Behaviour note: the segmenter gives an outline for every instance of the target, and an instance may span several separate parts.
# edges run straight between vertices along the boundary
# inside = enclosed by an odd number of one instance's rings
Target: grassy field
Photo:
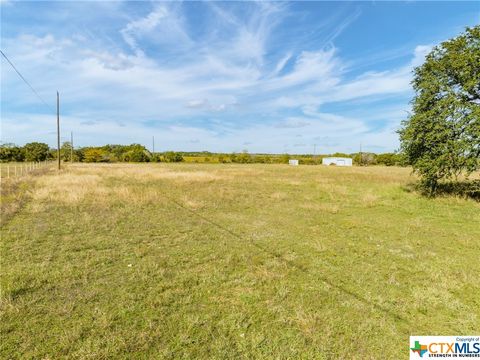
[[[407,168],[341,168],[316,166],[188,164],[103,165],[72,165],[57,175],[54,171],[36,178],[28,202],[1,228],[1,329],[0,358],[63,358],[270,359],[302,358],[307,359],[408,359],[409,335],[470,335],[480,333],[480,202],[451,197],[428,199],[407,190],[414,179]]]

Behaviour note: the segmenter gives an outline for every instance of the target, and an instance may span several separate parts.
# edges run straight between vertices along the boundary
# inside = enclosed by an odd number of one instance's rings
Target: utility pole
[[[363,166],[363,156],[362,149],[362,145],[360,142],[360,150],[359,154],[360,160],[360,166]]]
[[[61,168],[60,149],[60,127],[59,108],[59,93],[57,90],[57,148],[58,166],[58,170],[62,169]]]
[[[314,144],[313,158],[314,157],[315,159],[316,151],[316,144]]]
[[[73,162],[73,132],[71,132],[71,158],[70,160],[72,164]]]
[[[152,137],[152,155],[154,155],[155,151],[155,139],[153,135]]]

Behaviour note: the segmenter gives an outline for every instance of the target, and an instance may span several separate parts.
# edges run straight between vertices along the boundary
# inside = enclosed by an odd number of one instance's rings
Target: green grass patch
[[[414,180],[407,168],[351,168],[274,165],[192,164],[92,165],[72,165],[62,173],[39,176],[29,202],[2,228],[0,358],[234,358],[322,358],[407,358],[409,335],[464,335],[480,333],[480,225],[480,203],[454,196],[429,199],[403,189]]]

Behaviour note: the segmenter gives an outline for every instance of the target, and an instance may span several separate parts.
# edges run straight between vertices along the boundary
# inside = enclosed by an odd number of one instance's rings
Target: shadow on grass
[[[471,180],[469,181],[457,181],[443,182],[438,184],[436,191],[435,196],[454,196],[473,199],[473,200],[480,201],[480,180]],[[427,197],[432,197],[428,190],[421,186],[421,183],[417,182],[418,183],[411,183],[403,187],[406,192],[418,192]]]

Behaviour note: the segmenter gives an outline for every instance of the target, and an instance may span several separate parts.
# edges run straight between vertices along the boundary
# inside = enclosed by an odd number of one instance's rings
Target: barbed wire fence
[[[43,169],[47,169],[51,167],[55,164],[56,161],[46,160],[44,161],[27,162],[5,163],[0,163],[0,176],[1,180],[8,179],[20,178],[31,175]]]

